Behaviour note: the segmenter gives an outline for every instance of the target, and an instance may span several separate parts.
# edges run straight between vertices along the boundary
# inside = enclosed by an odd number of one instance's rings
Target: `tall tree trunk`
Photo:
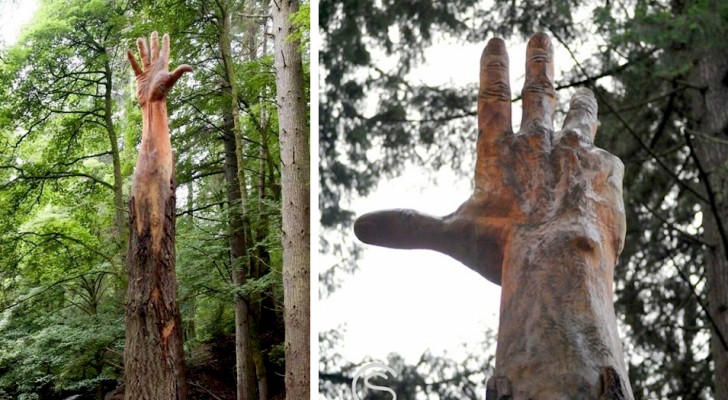
[[[303,69],[297,41],[290,41],[289,37],[294,30],[289,17],[300,8],[297,0],[273,2],[272,7],[279,129],[282,171],[282,211],[283,269],[286,373],[285,378],[287,400],[309,399],[310,393],[310,355],[309,351],[310,341],[310,224],[310,191],[309,128],[307,123],[306,104],[303,88]]]
[[[233,129],[233,114],[225,114],[224,121],[225,174],[227,195],[229,207],[229,239],[233,284],[238,288],[245,283],[246,277],[245,268],[250,263],[246,254],[247,241],[242,212],[240,186],[238,180],[238,162],[236,154],[236,142]],[[248,299],[237,293],[234,298],[236,363],[237,399],[253,400],[256,395],[256,379],[251,347],[252,340],[249,327],[250,313]]]
[[[130,241],[128,259],[128,279],[126,309],[126,338],[124,355],[125,369],[125,400],[182,400],[186,398],[186,388],[184,376],[183,344],[181,319],[177,301],[177,290],[175,270],[175,177],[173,157],[167,123],[166,102],[154,102],[142,108],[144,131],[129,202],[130,222]]]
[[[105,75],[104,112],[105,124],[109,140],[113,166],[114,188],[114,206],[115,234],[117,242],[119,245],[121,262],[120,264],[122,269],[126,266],[127,238],[127,221],[124,214],[123,189],[123,179],[121,169],[121,161],[117,135],[114,126],[112,118],[113,110],[112,88],[113,74],[108,58],[104,64],[105,70]],[[122,301],[123,290],[118,290],[118,299]],[[118,271],[120,276],[124,276],[123,271]]]
[[[197,305],[196,302],[197,297],[193,295],[187,299],[189,311],[186,319],[183,319],[184,327],[184,331],[183,340],[186,341],[196,338],[196,331],[195,318]],[[194,227],[194,179],[187,184],[187,211],[190,227]],[[189,160],[190,165],[194,165],[194,161],[192,155],[190,155]]]
[[[256,125],[259,130],[260,140],[258,167],[257,198],[251,203],[251,216],[249,220],[253,220],[251,230],[254,238],[249,249],[251,253],[251,277],[259,279],[269,272],[269,266],[270,257],[264,241],[268,234],[268,218],[263,206],[266,199],[266,178],[264,166],[267,160],[265,154],[267,135],[267,124],[265,120],[265,106],[262,92],[258,102],[260,109],[260,120]],[[263,340],[263,336],[270,337],[266,318],[275,317],[275,312],[265,308],[263,304],[268,298],[260,293],[252,293],[250,301],[252,311],[251,332],[253,336],[253,355],[258,383],[258,400],[268,400],[268,388],[267,369],[263,350],[266,345]],[[247,60],[253,61],[265,56],[267,40],[266,33],[267,18],[250,18],[245,21],[245,45],[247,49]],[[267,4],[260,4],[249,1],[246,5],[246,13],[250,15],[260,15],[268,8]],[[258,49],[262,44],[262,51],[259,56]],[[262,37],[262,43],[258,40]]]
[[[237,84],[235,76],[231,42],[232,38],[231,20],[232,12],[230,2],[219,2],[221,24],[219,40],[219,46],[224,68],[225,78],[228,84],[229,108],[230,115],[226,117],[226,126],[230,131],[235,158],[234,162],[235,174],[234,180],[238,185],[233,194],[228,187],[228,196],[232,195],[235,199],[230,202],[231,210],[236,207],[239,211],[230,215],[232,229],[241,231],[230,238],[238,243],[231,243],[231,251],[233,259],[233,284],[238,287],[243,285],[247,279],[251,266],[251,259],[249,252],[252,237],[247,210],[248,195],[243,160],[243,144],[239,116],[240,112],[238,102]],[[235,303],[237,393],[237,400],[252,399],[256,396],[256,377],[252,346],[250,300],[236,294]],[[226,167],[229,148],[226,146]],[[234,171],[226,169],[226,174]]]
[[[728,75],[728,46],[723,45],[718,48],[710,48],[703,54],[695,54],[697,61],[692,70],[692,82],[706,89],[698,91],[692,90],[691,120],[695,130],[701,134],[692,140],[686,136],[695,153],[694,159],[700,172],[700,179],[705,188],[706,196],[709,201],[702,205],[703,225],[706,242],[713,246],[706,247],[705,257],[707,290],[709,316],[714,323],[712,327],[711,351],[714,364],[714,398],[719,399],[728,399],[728,303],[728,203],[728,173],[725,168],[728,162],[728,145],[723,141],[710,139],[711,137],[724,140],[728,134],[728,87],[724,78]]]

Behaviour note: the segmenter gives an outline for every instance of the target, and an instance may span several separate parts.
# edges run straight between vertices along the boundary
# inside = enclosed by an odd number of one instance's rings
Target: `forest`
[[[170,71],[183,63],[191,66],[166,96],[177,190],[171,194],[176,222],[176,265],[177,301],[181,325],[176,332],[183,341],[184,374],[174,376],[177,392],[191,399],[308,399],[309,171],[309,3],[223,0],[158,1],[74,0],[41,0],[37,2],[1,2],[4,9],[36,7],[14,43],[0,43],[0,399],[124,399],[125,351],[125,308],[132,291],[127,272],[136,256],[130,242],[129,199],[143,129],[143,102],[135,86],[141,67],[130,67],[127,51],[150,68],[136,38],[149,38],[152,32],[169,35],[161,49],[170,59]],[[137,386],[163,386],[151,377]],[[152,60],[159,53],[151,36]],[[151,394],[142,398],[177,398]],[[166,324],[163,339],[175,325]],[[135,398],[128,384],[126,398]]]
[[[547,33],[562,56],[554,61],[564,69],[555,83],[558,100],[556,121],[563,120],[570,94],[578,87],[589,87],[597,97],[600,123],[595,144],[619,157],[625,165],[624,198],[627,225],[626,244],[615,271],[615,307],[629,378],[636,399],[728,399],[728,140],[728,84],[728,47],[723,39],[728,31],[728,3],[720,0],[620,0],[603,2],[574,0],[411,2],[321,1],[319,6],[322,42],[320,50],[319,165],[320,257],[329,261],[319,273],[319,301],[333,299],[366,274],[359,261],[366,248],[352,236],[352,221],[363,212],[354,206],[360,198],[374,195],[380,185],[413,169],[430,173],[431,191],[450,192],[453,181],[435,183],[440,169],[452,169],[464,180],[472,180],[476,133],[477,68],[467,85],[432,84],[417,71],[424,65],[443,62],[426,56],[444,44],[480,52],[489,38],[500,37],[511,47],[538,32]],[[383,362],[396,373],[375,382],[395,391],[397,399],[483,399],[486,380],[494,367],[494,338],[492,332],[484,332],[482,343],[465,343],[465,355],[451,355],[425,351],[413,362],[394,347]],[[348,357],[347,331],[343,326],[319,331],[319,392],[327,399],[358,398],[350,387],[360,366],[380,359]],[[410,276],[389,289],[401,291],[396,306],[400,326],[416,323],[412,318],[445,318],[412,310],[429,299],[408,297],[408,287],[422,284],[420,276]],[[446,296],[449,279],[444,270],[429,297]],[[513,108],[520,108],[520,86],[513,85]],[[386,284],[376,282],[361,292],[372,293]],[[406,266],[387,264],[390,276]],[[372,327],[392,333],[399,326]],[[392,398],[390,394],[382,392],[370,398]],[[413,197],[417,209],[424,194]],[[436,74],[455,74],[446,67]]]

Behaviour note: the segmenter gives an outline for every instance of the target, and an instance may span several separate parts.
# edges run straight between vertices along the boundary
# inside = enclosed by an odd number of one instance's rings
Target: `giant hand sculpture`
[[[132,51],[126,53],[137,80],[136,93],[142,112],[143,127],[141,144],[137,160],[131,192],[131,206],[140,212],[139,218],[134,219],[136,231],[139,235],[144,226],[151,226],[152,247],[157,250],[161,242],[165,203],[169,200],[170,190],[174,192],[174,163],[169,132],[166,99],[167,94],[183,74],[192,71],[192,67],[186,64],[181,65],[172,72],[168,72],[170,49],[169,36],[164,34],[160,51],[157,31],[153,32],[150,40],[151,54],[145,40],[141,37],[136,41],[143,68],[139,66]]]
[[[189,65],[183,65],[168,73],[170,46],[168,35],[164,35],[160,51],[158,34],[154,32],[150,39],[151,54],[144,38],[138,38],[137,44],[143,67],[139,66],[133,54],[129,50],[128,57],[137,81],[137,96],[142,112],[142,137],[130,195],[130,236],[127,256],[126,337],[124,353],[125,379],[125,399],[186,400],[181,319],[176,299],[177,291],[175,272],[175,186],[174,160],[168,126],[166,96],[175,83],[184,73],[193,70]]]
[[[489,280],[502,286],[501,306],[495,376],[489,382],[488,399],[565,399],[632,398],[617,330],[612,298],[614,268],[624,243],[625,219],[622,196],[623,165],[618,158],[593,145],[597,124],[597,103],[591,90],[579,88],[573,96],[562,130],[554,133],[553,122],[556,100],[553,79],[553,49],[547,34],[535,34],[528,43],[521,132],[514,134],[511,127],[511,97],[508,73],[508,56],[502,39],[491,39],[483,51],[480,63],[480,90],[478,98],[478,136],[474,194],[453,213],[441,218],[424,215],[412,210],[389,210],[362,215],[354,225],[355,233],[365,243],[404,249],[431,249],[450,255]]]

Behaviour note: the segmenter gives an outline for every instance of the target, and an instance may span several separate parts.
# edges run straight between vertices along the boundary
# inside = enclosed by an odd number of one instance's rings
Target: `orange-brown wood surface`
[[[181,320],[177,300],[177,288],[175,272],[175,180],[174,161],[168,125],[166,95],[175,83],[184,73],[193,70],[187,65],[182,65],[173,72],[168,72],[170,45],[168,35],[164,35],[160,50],[158,34],[154,32],[151,36],[149,46],[142,37],[137,41],[142,67],[130,51],[128,57],[137,79],[137,97],[142,110],[142,138],[130,195],[130,236],[127,260],[128,281],[126,307],[124,364],[125,370],[125,400],[182,400],[186,398]]]
[[[623,245],[626,226],[622,194],[623,165],[618,158],[592,144],[597,128],[597,103],[591,90],[579,89],[574,93],[562,130],[554,131],[553,124],[556,99],[553,81],[553,48],[548,35],[540,33],[533,36],[527,46],[526,79],[523,91],[523,114],[520,132],[514,133],[511,126],[511,98],[506,47],[501,39],[491,39],[483,51],[480,64],[480,90],[478,98],[478,137],[474,193],[453,213],[444,217],[427,216],[412,210],[388,210],[363,215],[355,223],[355,233],[364,242],[388,247],[432,249],[449,255],[502,287],[495,374],[488,384],[488,399],[540,400],[553,399],[633,399],[622,352],[613,304],[613,272]]]

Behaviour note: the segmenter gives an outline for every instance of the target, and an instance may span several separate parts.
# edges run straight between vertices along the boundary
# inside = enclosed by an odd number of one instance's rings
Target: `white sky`
[[[36,0],[0,0],[0,47],[5,47],[14,44],[17,40],[24,24],[28,23],[37,9],[39,5]]]
[[[319,304],[317,316],[320,330],[335,329],[342,323],[346,323],[344,346],[341,350],[344,357],[354,362],[368,356],[384,360],[390,352],[400,353],[410,363],[416,362],[425,350],[431,350],[437,354],[447,351],[456,352],[462,343],[482,342],[486,326],[496,327],[500,288],[490,283],[458,262],[442,254],[424,250],[409,251],[395,250],[372,246],[366,246],[358,265],[361,269],[352,276],[346,276],[342,285],[332,296]],[[452,172],[440,171],[437,178],[449,183],[446,190],[430,187],[416,167],[411,167],[399,178],[382,183],[371,196],[355,200],[351,206],[358,214],[386,208],[416,207],[421,211],[435,215],[442,215],[452,212],[468,197],[471,190],[469,181],[457,179]],[[334,258],[326,258],[319,265],[327,266],[337,262]]]

